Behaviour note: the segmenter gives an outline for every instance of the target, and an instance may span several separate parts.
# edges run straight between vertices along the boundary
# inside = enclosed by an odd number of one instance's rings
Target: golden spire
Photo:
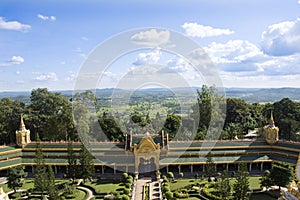
[[[275,124],[273,116],[273,111],[271,111],[271,117],[270,115],[269,125],[271,126],[275,126]]]
[[[22,115],[21,114],[20,121],[20,131],[26,130],[26,129],[23,119]]]

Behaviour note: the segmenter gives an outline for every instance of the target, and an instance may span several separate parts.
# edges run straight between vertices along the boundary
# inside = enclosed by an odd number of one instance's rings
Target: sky
[[[291,87],[299,87],[300,83],[300,2],[293,0],[286,1],[276,0],[190,0],[183,1],[177,0],[170,1],[136,0],[119,1],[115,0],[68,0],[64,1],[52,0],[37,1],[33,0],[1,0],[0,5],[0,91],[26,91],[41,87],[45,87],[51,90],[73,90],[79,74],[86,61],[95,49],[104,42],[117,35],[130,30],[151,27],[150,32],[161,39],[168,35],[155,27],[177,32],[197,43],[207,54],[218,70],[218,75],[224,87],[268,88]],[[158,65],[173,70],[192,86],[201,86],[203,82],[200,75],[194,73],[186,61],[179,56],[164,52],[161,46],[155,48],[133,52],[121,56],[103,71],[96,74],[100,78],[97,87],[102,88],[108,88],[120,86],[122,82],[130,81],[127,76],[139,70],[145,70],[149,73],[151,66]],[[117,49],[118,45],[112,47]]]

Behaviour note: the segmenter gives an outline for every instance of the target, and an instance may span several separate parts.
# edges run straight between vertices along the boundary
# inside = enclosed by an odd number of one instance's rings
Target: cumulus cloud
[[[132,64],[137,65],[142,65],[157,64],[158,60],[159,61],[161,54],[160,50],[158,49],[154,49],[156,50],[146,53],[142,53],[138,54],[138,57],[137,57],[135,62]]]
[[[12,56],[11,60],[9,62],[13,64],[20,64],[24,62],[24,58],[20,56]]]
[[[223,29],[215,28],[210,26],[206,26],[196,23],[189,23],[187,22],[182,25],[183,26],[181,27],[185,29],[185,33],[187,36],[205,38],[203,37],[208,37],[224,35],[229,35],[234,33],[235,32],[229,29]]]
[[[12,56],[9,60],[3,63],[0,63],[0,66],[4,67],[6,66],[17,65],[23,63],[25,61],[23,57],[19,56]]]
[[[48,16],[40,14],[39,14],[36,16],[40,19],[41,19],[45,21],[49,21],[53,22],[57,19],[56,18],[55,16]]]
[[[221,70],[226,71],[234,72],[249,71],[254,71],[261,70],[257,64],[267,59],[263,53],[256,45],[249,42],[245,40],[231,40],[226,43],[218,43],[214,42],[207,46],[203,48],[208,54],[212,60]]]
[[[0,29],[13,30],[25,32],[28,31],[31,27],[30,25],[19,23],[21,22],[15,21],[7,21],[2,17],[0,17]]]
[[[53,72],[49,72],[51,73],[34,73],[32,74],[37,74],[39,75],[35,77],[34,80],[39,81],[57,81],[58,79],[57,74]]]
[[[262,33],[262,48],[265,53],[269,55],[278,56],[292,55],[292,54],[300,52],[300,18],[297,19],[293,21],[287,21],[275,24],[269,26],[267,30]]]
[[[170,32],[166,30],[164,31],[159,31],[156,29],[150,29],[150,30],[142,32],[139,33],[132,36],[131,39],[134,42],[141,45],[156,46],[163,45],[161,44],[166,44],[169,40],[170,36]]]

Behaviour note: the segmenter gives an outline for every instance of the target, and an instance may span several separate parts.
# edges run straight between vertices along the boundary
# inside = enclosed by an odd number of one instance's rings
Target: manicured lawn
[[[73,199],[77,200],[81,200],[85,199],[85,197],[86,193],[84,191],[76,189],[76,195],[74,196],[77,196]]]
[[[170,187],[171,191],[178,190],[176,189],[182,188],[189,185],[197,183],[204,183],[205,181],[200,179],[194,180],[196,179],[176,179],[175,181],[170,184]]]
[[[255,177],[251,177],[249,178],[250,186],[250,190],[259,190],[260,188],[260,180],[258,180],[262,177],[261,176],[257,176]]]
[[[117,190],[119,189],[117,188],[124,188],[123,183],[122,183],[115,181],[104,180],[100,180],[98,181],[94,181],[86,183],[85,184],[89,186],[94,188],[97,194],[98,193],[108,193],[113,192]]]

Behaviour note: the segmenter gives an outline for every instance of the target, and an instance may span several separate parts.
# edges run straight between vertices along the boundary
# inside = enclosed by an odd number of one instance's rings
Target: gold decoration
[[[275,144],[278,141],[279,137],[279,128],[275,126],[274,120],[273,118],[273,114],[271,111],[271,116],[269,121],[269,125],[268,125],[264,128],[265,138],[266,142],[271,145]]]

